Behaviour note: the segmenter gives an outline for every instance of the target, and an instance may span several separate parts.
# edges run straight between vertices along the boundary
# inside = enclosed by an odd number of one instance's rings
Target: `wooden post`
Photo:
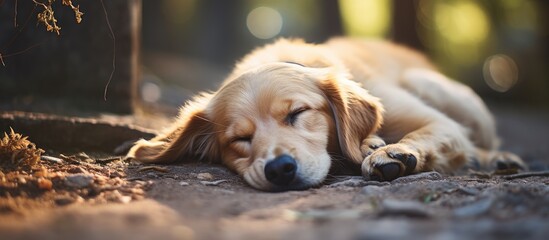
[[[400,43],[412,48],[419,50],[424,50],[424,46],[419,37],[417,30],[417,7],[418,1],[412,0],[406,0],[402,1],[393,1],[393,15],[392,38],[394,42]]]

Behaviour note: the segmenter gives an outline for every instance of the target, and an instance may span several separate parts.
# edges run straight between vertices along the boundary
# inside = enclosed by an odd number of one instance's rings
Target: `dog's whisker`
[[[211,120],[198,115],[195,115],[195,117],[208,122],[219,126],[226,127],[228,126],[212,121],[213,120]]]
[[[197,134],[196,136],[205,136],[213,134],[220,133],[224,132],[224,130],[219,130],[221,131],[216,131],[204,133]]]

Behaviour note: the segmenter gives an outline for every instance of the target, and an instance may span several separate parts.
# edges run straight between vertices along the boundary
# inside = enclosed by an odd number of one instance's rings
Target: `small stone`
[[[348,220],[359,219],[363,214],[363,210],[351,209],[336,209],[332,210],[318,209],[310,209],[312,210],[300,211],[286,210],[282,213],[282,217],[289,221],[304,220],[324,221],[335,220]]]
[[[365,186],[361,191],[362,194],[369,196],[377,196],[384,193],[385,192],[383,187],[378,186],[374,185],[367,185],[369,186]]]
[[[21,184],[26,184],[27,182],[27,181],[24,177],[20,176],[18,178],[18,183]]]
[[[468,187],[460,187],[456,189],[458,190],[457,191],[461,192],[465,194],[474,196],[475,195],[479,194],[480,191],[476,189]]]
[[[54,201],[57,205],[62,206],[74,203],[77,199],[67,196],[62,196],[55,198]]]
[[[405,201],[390,199],[386,199],[381,202],[382,209],[379,214],[383,216],[391,215],[392,216],[406,216],[411,217],[426,218],[431,216],[431,212],[422,204],[418,202],[414,201]]]
[[[218,192],[220,192],[224,194],[235,194],[235,191],[223,189],[219,189]]]
[[[48,161],[60,164],[64,162],[63,161],[62,159],[50,156],[47,156],[43,155],[39,158],[42,160]]]
[[[145,197],[142,195],[132,195],[132,200],[143,200]]]
[[[37,182],[38,184],[39,189],[46,190],[51,190],[53,186],[53,185],[50,179],[39,178]]]
[[[464,206],[456,209],[454,211],[454,215],[457,217],[471,217],[478,216],[485,213],[489,211],[494,202],[495,201],[491,198],[487,198],[478,201],[469,205]]]
[[[202,180],[209,181],[214,179],[213,175],[211,173],[207,173],[208,172],[204,173],[200,173],[197,175],[197,179]]]
[[[65,178],[65,181],[64,181],[67,186],[75,188],[82,188],[90,186],[93,182],[93,176],[84,174],[77,174],[73,175],[70,175]]]
[[[132,199],[132,197],[130,196],[121,196],[118,198],[118,202],[125,204],[129,203]]]
[[[144,195],[145,193],[143,189],[136,187],[132,187],[134,188],[121,188],[120,190],[125,193],[128,193],[138,195]]]
[[[189,183],[184,181],[180,181],[179,184],[179,185],[184,186],[189,186],[190,184]]]
[[[407,183],[419,181],[424,180],[438,180],[442,179],[442,175],[440,173],[433,171],[429,172],[425,172],[412,175],[410,175],[398,178],[390,182],[393,183]]]
[[[329,184],[328,187],[334,188],[343,187],[356,187],[365,186],[364,184],[366,181],[360,177],[356,176],[358,177],[352,177],[345,179],[344,180]]]
[[[117,171],[115,171],[109,176],[112,178],[117,178],[115,177],[123,178],[127,176],[125,173]]]
[[[88,171],[87,171],[81,167],[77,166],[75,166],[67,170],[68,173],[83,173],[88,174]]]
[[[367,181],[362,178],[364,177],[352,177],[342,181],[333,183],[327,186],[330,187],[334,188],[347,187],[360,187],[372,185],[379,186],[385,185],[389,185],[389,183],[387,182],[371,181]]]
[[[216,186],[224,182],[227,182],[227,180],[219,180],[215,181],[200,181],[200,183],[206,186]]]

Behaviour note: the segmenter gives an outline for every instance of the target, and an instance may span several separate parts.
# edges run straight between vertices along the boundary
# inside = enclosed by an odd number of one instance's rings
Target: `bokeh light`
[[[480,2],[471,0],[449,1],[436,1],[422,0],[418,2],[418,12],[417,16],[418,32],[420,38],[427,49],[431,52],[431,56],[441,70],[450,76],[466,83],[472,84],[474,77],[464,75],[464,69],[472,69],[482,65],[487,55],[491,54],[491,48],[495,46],[490,44],[494,41],[492,32],[497,26],[492,25],[492,20],[484,5]]]
[[[508,56],[501,54],[497,54],[499,55],[494,55],[487,58],[484,64],[483,68],[483,72],[484,78],[489,87],[496,91],[501,92],[506,92],[514,86],[518,79],[518,68],[514,60]]]
[[[444,2],[435,5],[434,17],[435,19],[435,25],[445,39],[458,44],[477,44],[486,40],[489,34],[490,28],[490,24],[489,19],[478,4],[470,1],[459,1],[452,4],[448,4]]]
[[[276,10],[272,8],[266,7],[259,7],[254,9],[248,14],[247,19],[247,26],[251,34],[257,38],[262,39],[269,39],[274,37],[278,35],[281,31],[283,24],[283,19],[280,13]]]
[[[152,103],[156,102],[161,98],[162,94],[160,87],[156,84],[151,82],[144,82],[142,85],[141,89],[141,93],[142,99],[146,102]]]
[[[383,37],[387,35],[391,21],[390,15],[391,1],[387,0],[379,0],[375,1],[371,0],[340,0],[339,3],[344,29],[347,35],[354,36]]]

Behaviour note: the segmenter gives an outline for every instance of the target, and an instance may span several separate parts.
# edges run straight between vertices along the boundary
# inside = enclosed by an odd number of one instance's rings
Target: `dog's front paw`
[[[528,169],[527,165],[523,162],[521,158],[514,154],[509,152],[497,152],[492,158],[492,168],[499,170],[528,170]]]
[[[378,136],[376,135],[370,135],[370,136],[362,141],[360,149],[362,154],[363,159],[364,158],[372,154],[378,148],[386,146],[386,145],[385,141]]]
[[[390,181],[402,176],[412,174],[416,169],[419,154],[404,144],[392,144],[376,149],[371,155],[367,156],[362,164],[362,172],[365,177],[372,180],[385,181]]]

